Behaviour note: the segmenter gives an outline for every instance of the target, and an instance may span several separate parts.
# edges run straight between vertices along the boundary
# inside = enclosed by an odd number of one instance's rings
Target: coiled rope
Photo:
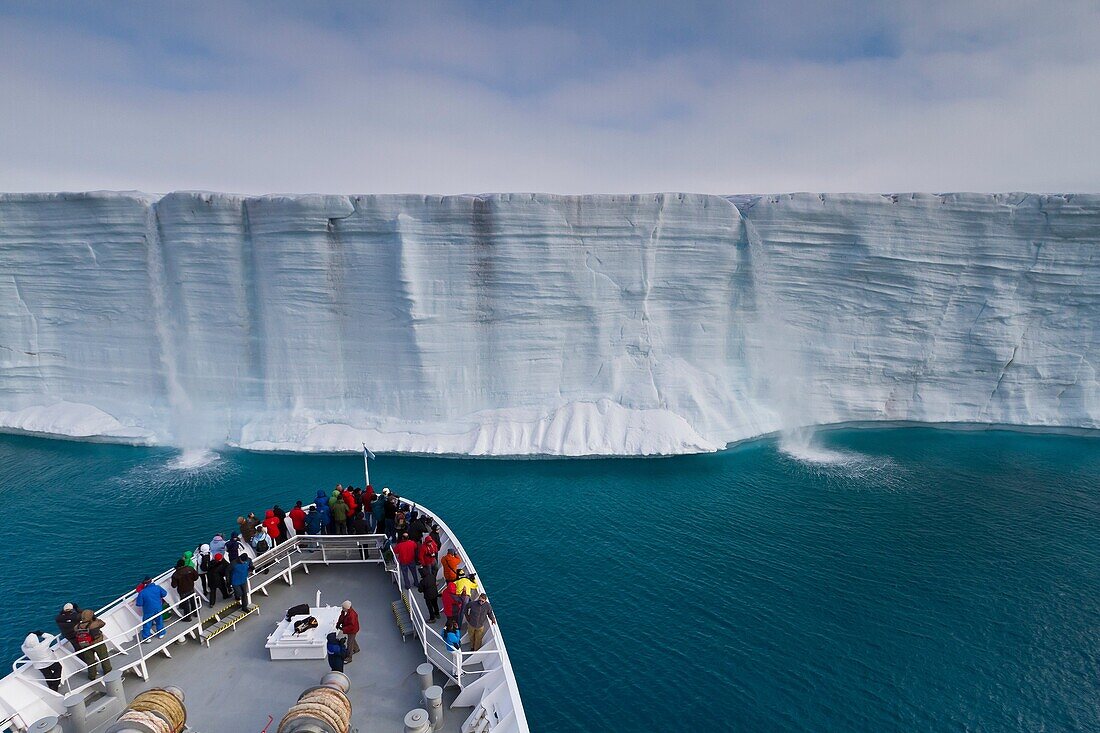
[[[186,711],[181,700],[170,691],[158,687],[138,694],[129,704],[125,713],[119,718],[119,722],[142,722],[154,729],[159,733],[181,733],[186,722]]]
[[[167,721],[152,712],[134,711],[129,709],[118,719],[118,723],[139,723],[156,733],[177,733]]]
[[[346,695],[339,690],[324,686],[311,688],[302,693],[298,700],[283,717],[277,729],[277,733],[293,733],[297,728],[296,721],[302,718],[311,718],[322,721],[335,733],[348,733],[352,714],[352,704]]]

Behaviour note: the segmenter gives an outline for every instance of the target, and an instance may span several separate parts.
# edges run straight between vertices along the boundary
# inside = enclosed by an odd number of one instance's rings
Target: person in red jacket
[[[417,544],[410,539],[407,533],[403,533],[401,541],[394,546],[394,554],[398,561],[402,584],[407,589],[415,589],[418,584],[419,577],[416,570],[417,564]]]
[[[368,483],[362,494],[363,509],[370,533],[381,533],[382,529],[376,516],[374,506],[377,495],[371,485]]]
[[[341,495],[348,507],[348,515],[349,517],[355,514],[356,509],[358,505],[352,493],[348,488],[344,488],[341,493]]]
[[[294,529],[297,534],[304,534],[305,530],[306,515],[304,510],[302,501],[298,500],[294,508],[287,514],[291,519]]]
[[[353,608],[350,600],[345,600],[342,605],[342,610],[336,624],[336,628],[341,629],[347,637],[345,663],[350,663],[354,654],[359,652],[360,650],[356,640],[356,635],[359,630],[359,618],[357,612]]]
[[[437,564],[439,548],[434,539],[429,535],[424,537],[420,546],[418,556],[419,563],[423,568],[427,568],[432,578],[436,577],[438,570]]]
[[[273,510],[267,510],[265,517],[262,523],[266,529],[272,540],[276,544],[280,542],[280,538],[281,532],[280,528],[281,522],[275,515]]]
[[[448,625],[454,623],[456,630],[458,627],[458,619],[461,607],[461,601],[457,595],[455,583],[451,581],[446,584],[441,596],[443,612],[446,617]]]

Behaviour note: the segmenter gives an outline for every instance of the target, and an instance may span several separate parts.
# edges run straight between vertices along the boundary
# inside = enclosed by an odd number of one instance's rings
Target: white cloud
[[[210,5],[164,17],[131,20],[116,34],[13,16],[0,21],[0,97],[0,190],[97,189],[368,192],[599,191],[686,190],[725,193],[801,190],[1100,190],[1100,31],[1095,8],[1075,2],[997,6],[978,3],[925,4],[890,17],[872,16],[863,33],[881,32],[891,53],[864,57],[839,52],[829,40],[845,20],[822,13],[744,15],[743,37],[777,37],[773,52],[684,41],[658,53],[634,52],[628,39],[606,37],[578,23],[497,25],[468,18],[449,7],[362,20],[352,28],[324,25],[250,5]]]

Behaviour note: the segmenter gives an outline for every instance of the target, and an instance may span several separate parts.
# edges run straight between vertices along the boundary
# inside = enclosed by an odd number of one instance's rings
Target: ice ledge
[[[404,453],[481,456],[549,455],[554,456],[668,455],[717,451],[724,447],[701,436],[680,416],[663,409],[630,409],[604,398],[595,402],[572,402],[545,413],[522,409],[481,411],[451,424],[411,424],[392,421],[376,426],[329,421],[305,414],[256,420],[245,425],[236,446],[247,450],[328,453],[359,452],[364,444],[376,451]],[[466,430],[455,432],[456,426]]]
[[[154,445],[159,442],[153,432],[143,428],[125,425],[109,414],[91,405],[61,401],[50,405],[32,406],[14,411],[0,411],[0,431],[32,434],[50,437],[63,437],[79,439],[98,439],[129,444]]]

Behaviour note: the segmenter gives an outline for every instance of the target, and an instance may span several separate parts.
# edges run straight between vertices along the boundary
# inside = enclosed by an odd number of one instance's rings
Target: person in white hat
[[[342,610],[336,624],[336,628],[340,629],[347,637],[346,648],[345,663],[350,663],[354,654],[361,651],[355,639],[360,627],[358,614],[353,608],[350,600],[345,600],[342,604]]]

